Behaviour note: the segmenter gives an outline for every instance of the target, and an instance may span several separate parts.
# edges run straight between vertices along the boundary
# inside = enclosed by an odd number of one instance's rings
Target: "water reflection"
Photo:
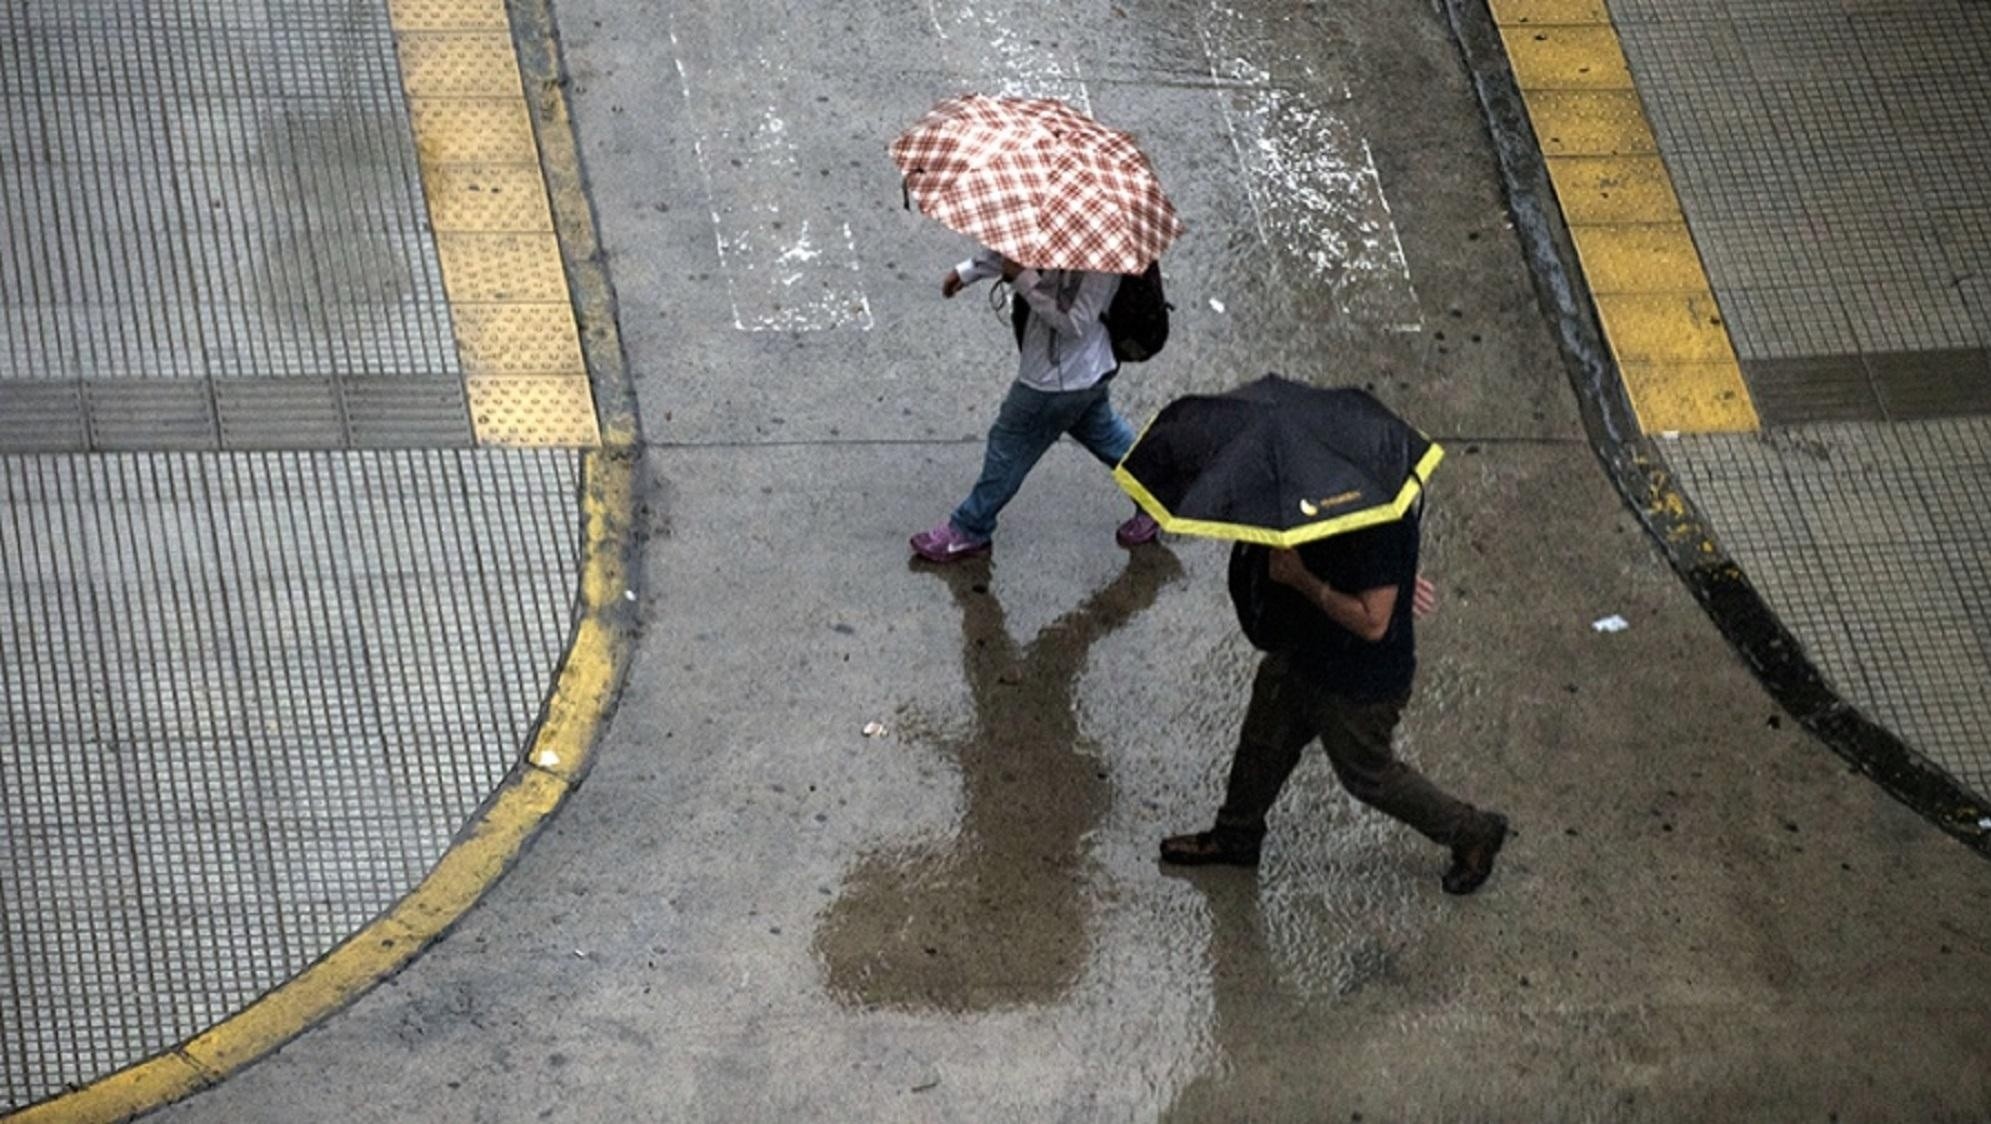
[[[1400,986],[1394,954],[1385,936],[1369,931],[1335,894],[1317,891],[1315,877],[1336,872],[1295,868],[1268,871],[1269,879],[1240,871],[1217,869],[1188,870],[1162,866],[1162,875],[1191,884],[1203,897],[1209,922],[1208,967],[1212,998],[1211,1039],[1217,1051],[1212,1064],[1180,1090],[1162,1120],[1191,1122],[1252,1119],[1322,1119],[1334,1092],[1293,1078],[1307,1067],[1304,1059],[1321,1047],[1322,1010],[1372,986]]]
[[[1055,1002],[1070,989],[1085,964],[1089,907],[1081,886],[1087,834],[1099,825],[1112,800],[1110,774],[1078,723],[1075,689],[1093,646],[1153,603],[1162,588],[1182,575],[1180,563],[1164,548],[1134,550],[1120,575],[1019,649],[1007,630],[1004,610],[990,590],[986,561],[924,572],[947,584],[962,617],[962,664],[974,707],[966,733],[938,738],[936,748],[959,763],[965,812],[952,839],[890,845],[861,857],[819,927],[816,942],[831,994],[847,1004],[966,1013]]]

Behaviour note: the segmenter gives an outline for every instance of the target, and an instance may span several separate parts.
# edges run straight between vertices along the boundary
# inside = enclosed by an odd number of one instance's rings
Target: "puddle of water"
[[[962,621],[962,667],[969,684],[974,712],[959,734],[924,735],[916,715],[901,724],[901,732],[957,762],[962,777],[964,809],[957,832],[949,839],[909,841],[875,850],[856,863],[818,930],[816,945],[831,993],[847,1005],[966,1012],[1053,1003],[1067,994],[1086,964],[1091,904],[1082,890],[1088,839],[1112,804],[1113,788],[1094,743],[1080,726],[1075,689],[1093,646],[1153,603],[1162,588],[1182,575],[1180,563],[1167,550],[1139,550],[1116,579],[1020,647],[1009,635],[1002,606],[989,588],[986,562],[971,563],[931,575],[947,584]]]

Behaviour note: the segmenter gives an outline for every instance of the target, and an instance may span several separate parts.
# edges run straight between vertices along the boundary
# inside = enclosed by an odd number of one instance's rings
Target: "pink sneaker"
[[[934,563],[949,563],[989,553],[993,547],[990,539],[975,539],[954,527],[950,520],[944,520],[929,530],[912,536],[909,544],[919,557]]]
[[[1115,536],[1117,543],[1124,548],[1131,548],[1155,541],[1160,533],[1159,523],[1143,511],[1137,510],[1135,515],[1123,523],[1117,528]]]

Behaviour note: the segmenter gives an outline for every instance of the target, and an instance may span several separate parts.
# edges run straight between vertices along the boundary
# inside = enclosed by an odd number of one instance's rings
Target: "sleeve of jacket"
[[[1015,279],[1016,291],[1028,302],[1034,314],[1061,337],[1074,340],[1083,336],[1087,328],[1102,316],[1119,284],[1119,274],[1086,271],[1069,308],[1061,308],[1058,296],[1058,274],[1025,269]]]
[[[1000,254],[985,248],[980,250],[972,257],[954,267],[963,285],[971,285],[983,280],[1000,276],[1002,271]]]

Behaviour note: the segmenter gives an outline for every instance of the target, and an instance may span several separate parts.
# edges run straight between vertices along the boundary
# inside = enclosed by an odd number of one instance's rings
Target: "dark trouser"
[[[1293,667],[1290,656],[1274,652],[1261,661],[1215,830],[1229,842],[1256,844],[1266,832],[1266,817],[1307,743],[1319,737],[1341,783],[1355,798],[1411,826],[1437,843],[1451,847],[1476,825],[1480,812],[1444,792],[1393,755],[1392,736],[1408,697],[1364,702],[1332,695]]]

